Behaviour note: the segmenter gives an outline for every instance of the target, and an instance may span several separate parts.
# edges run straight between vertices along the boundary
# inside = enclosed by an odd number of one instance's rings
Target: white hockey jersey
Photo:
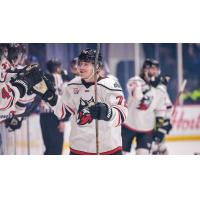
[[[70,150],[75,153],[82,154],[96,154],[96,141],[95,120],[92,119],[90,114],[87,108],[94,104],[95,95],[94,90],[94,84],[87,84],[82,81],[80,77],[77,77],[68,83],[67,83],[62,95],[58,100],[56,106],[53,107],[55,113],[59,118],[63,118],[66,114],[66,110],[71,113],[71,123],[72,125],[69,142],[70,142]],[[123,93],[119,83],[109,78],[104,78],[99,80],[97,86],[97,102],[105,103],[112,108],[113,115],[110,121],[99,120],[99,150],[100,154],[109,154],[113,153],[122,149],[121,128],[121,124],[125,119],[127,115],[127,110],[125,101]]]
[[[135,76],[135,77],[130,78],[127,84],[128,94],[129,92],[128,102],[127,102],[129,114],[125,122],[124,121],[124,126],[125,126],[131,130],[144,133],[145,132],[150,132],[154,129],[156,116],[157,117],[164,117],[166,112],[166,102],[164,93],[162,90],[151,87],[149,87],[145,81],[140,77],[139,76]],[[149,89],[149,91],[144,94],[144,91]]]
[[[20,96],[18,89],[10,84],[11,83],[0,83],[0,121],[3,121],[10,116],[16,113],[16,109],[15,106],[17,101],[19,100]]]

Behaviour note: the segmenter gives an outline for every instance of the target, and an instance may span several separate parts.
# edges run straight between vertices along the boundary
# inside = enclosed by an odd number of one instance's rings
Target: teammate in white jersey
[[[96,142],[95,119],[97,119],[99,124],[99,153],[103,155],[118,155],[122,153],[121,125],[126,118],[127,114],[127,109],[123,93],[119,83],[109,78],[103,78],[97,73],[97,104],[94,104],[95,95],[94,78],[94,65],[96,53],[96,50],[88,49],[84,49],[79,56],[79,63],[78,68],[80,76],[75,78],[66,85],[62,95],[57,97],[57,95],[47,88],[44,81],[34,87],[38,94],[42,95],[42,98],[46,97],[46,101],[50,103],[55,113],[60,119],[67,115],[71,115],[71,122],[72,124],[69,142],[70,144],[70,155],[96,155]],[[102,65],[102,58],[99,54],[98,61],[98,73],[101,69]]]
[[[3,136],[6,134],[5,126],[12,130],[15,130],[20,127],[21,123],[21,119],[16,118],[15,115],[24,112],[25,110],[21,103],[17,109],[17,107],[20,99],[24,98],[32,86],[32,84],[34,85],[39,81],[37,80],[41,81],[40,76],[37,75],[40,73],[39,68],[31,66],[25,67],[22,72],[20,68],[20,73],[8,73],[8,70],[14,70],[17,65],[21,59],[20,55],[22,55],[21,51],[21,47],[13,46],[5,44],[0,44],[0,129],[4,131],[0,131]],[[5,148],[5,138],[7,137],[3,137],[2,142]],[[13,78],[11,81],[11,77]],[[20,110],[18,109],[20,106]],[[1,153],[5,153],[4,151]]]
[[[129,115],[128,116],[122,127],[123,150],[125,154],[131,151],[132,143],[134,138],[136,138],[136,154],[140,155],[143,154],[149,154],[150,152],[152,141],[153,131],[156,124],[158,128],[163,121],[163,118],[165,114],[165,101],[163,91],[154,88],[150,85],[150,81],[159,75],[160,70],[159,67],[159,63],[155,60],[151,59],[147,59],[144,63],[141,72],[139,76],[136,76],[129,79],[127,85],[129,95],[127,104],[128,106]]]
[[[7,45],[8,51],[7,57],[7,61],[3,64],[8,63],[5,72],[4,71],[5,77],[5,83],[9,83],[13,77],[14,78],[17,75],[18,71],[23,69],[25,66],[24,61],[25,63],[26,53],[26,49],[24,45],[16,43],[17,44],[11,44]],[[14,116],[9,117],[6,121],[6,127],[9,127],[10,130],[15,130],[21,127],[22,117],[16,117],[16,115],[20,115],[24,113],[26,109],[26,105],[29,103],[33,102],[33,101],[35,98],[35,94],[30,94],[32,95],[26,94],[22,97],[24,98],[19,98],[13,106],[13,114]]]
[[[20,114],[25,111],[21,106],[21,105],[18,106],[22,108],[22,112],[16,108],[18,100],[25,98],[31,87],[39,81],[41,81],[40,72],[39,68],[32,66],[24,68],[23,74],[21,71],[20,76],[18,73],[14,73],[13,77],[13,74],[7,71],[12,71],[17,64],[21,59],[20,57],[21,53],[20,51],[21,47],[19,47],[19,48],[15,46],[10,48],[8,48],[8,55],[5,51],[5,44],[3,48],[1,43],[0,48],[0,121],[3,121],[10,116],[12,116],[16,114]],[[12,76],[13,78],[12,80],[10,79]],[[12,74],[10,77],[9,73]],[[9,54],[9,50],[11,51]],[[6,57],[8,56],[8,60]]]

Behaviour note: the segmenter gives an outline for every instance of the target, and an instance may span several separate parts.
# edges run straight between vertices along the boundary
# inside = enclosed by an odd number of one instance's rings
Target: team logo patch
[[[120,88],[120,84],[117,82],[115,82],[114,85],[115,88]]]
[[[144,96],[140,102],[139,107],[138,105],[137,109],[142,110],[147,110],[151,104],[153,99],[153,97],[151,96]]]
[[[78,94],[79,92],[79,88],[73,88],[73,92],[74,94]]]
[[[93,97],[89,100],[85,100],[81,98],[80,101],[79,107],[78,111],[77,124],[80,125],[90,124],[92,121],[93,120],[91,116],[89,111],[89,107],[94,104],[94,100]]]

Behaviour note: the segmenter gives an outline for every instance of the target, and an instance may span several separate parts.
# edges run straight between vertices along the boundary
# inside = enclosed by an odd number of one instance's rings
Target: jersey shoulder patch
[[[122,90],[120,83],[116,80],[115,80],[112,78],[106,77],[108,78],[100,79],[102,80],[98,81],[98,85],[103,87],[109,90],[119,91],[123,91]]]

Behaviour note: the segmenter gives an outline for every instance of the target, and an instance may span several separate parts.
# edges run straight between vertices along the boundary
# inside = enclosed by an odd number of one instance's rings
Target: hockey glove
[[[89,111],[93,119],[103,120],[105,121],[109,121],[111,119],[112,115],[112,109],[110,108],[109,107],[107,104],[103,103],[98,103],[94,105],[90,107],[89,106]]]
[[[42,72],[40,68],[39,69],[37,65],[30,65],[21,70],[17,73],[16,77],[12,78],[11,79],[10,83],[14,86],[17,87],[20,93],[20,98],[24,97],[25,94],[28,93],[30,94],[31,92],[31,88],[38,83],[42,81]]]
[[[11,117],[13,118],[9,118],[5,120],[5,127],[10,129],[8,130],[10,131],[14,131],[21,128],[22,123],[23,119],[22,117],[21,119],[15,116]]]
[[[164,133],[162,129],[161,129],[163,126],[164,122],[164,118],[160,117],[157,117],[156,119],[156,123],[155,130],[153,136],[153,141],[157,142],[158,143],[162,142],[165,136],[165,131]]]
[[[53,85],[49,79],[44,75],[43,74],[42,81],[37,84],[34,87],[33,85],[32,91],[36,94],[40,96],[44,101],[48,102],[51,106],[55,106],[55,105],[57,102],[57,98],[58,98],[56,94],[55,93],[55,89]]]
[[[153,140],[158,143],[162,142],[164,139],[165,135],[169,133],[169,132],[172,128],[172,126],[169,119],[164,120],[163,118],[157,118],[156,120],[157,124],[156,122],[156,127],[155,131],[153,135]]]

